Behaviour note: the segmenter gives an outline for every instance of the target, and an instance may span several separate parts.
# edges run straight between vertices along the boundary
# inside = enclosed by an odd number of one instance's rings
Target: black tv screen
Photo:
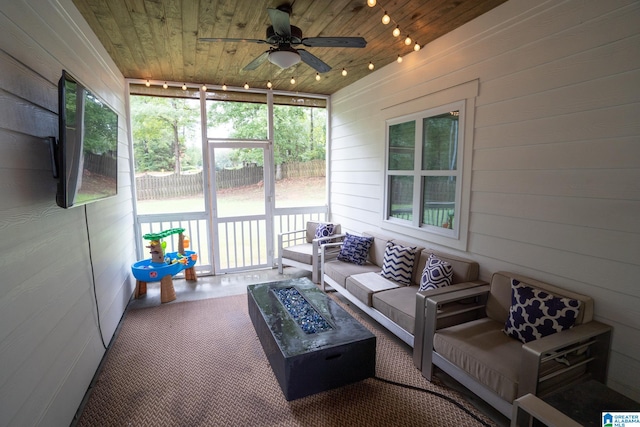
[[[102,100],[90,91],[64,70],[58,86],[59,102],[59,141],[57,149],[59,181],[56,200],[58,205],[64,208],[82,205],[117,195],[117,173],[118,115]]]

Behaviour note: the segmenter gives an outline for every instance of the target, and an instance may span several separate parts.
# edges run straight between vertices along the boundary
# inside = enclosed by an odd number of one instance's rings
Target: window
[[[387,120],[386,212],[385,221],[405,227],[410,227],[449,238],[458,239],[460,229],[458,222],[461,212],[463,134],[464,124],[464,102],[461,101],[403,117]]]

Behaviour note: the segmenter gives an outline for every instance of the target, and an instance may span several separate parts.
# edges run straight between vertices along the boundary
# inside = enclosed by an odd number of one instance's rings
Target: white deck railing
[[[329,209],[325,206],[299,208],[276,208],[273,223],[273,248],[267,248],[267,225],[264,217],[245,217],[218,219],[218,228],[217,232],[220,248],[214,248],[209,227],[209,218],[207,212],[194,212],[138,215],[136,223],[141,240],[137,246],[138,259],[147,259],[149,255],[145,247],[147,242],[141,237],[148,233],[153,233],[172,228],[185,228],[184,234],[189,237],[190,245],[189,249],[199,253],[196,269],[200,275],[214,274],[214,253],[218,254],[220,264],[216,274],[260,268],[273,268],[277,259],[277,235],[282,232],[304,229],[307,221],[321,221],[327,218]],[[165,252],[177,251],[178,239],[176,234],[165,239],[167,246]]]

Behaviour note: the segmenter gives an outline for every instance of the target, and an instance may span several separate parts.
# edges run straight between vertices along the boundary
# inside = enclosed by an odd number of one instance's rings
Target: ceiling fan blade
[[[269,44],[267,41],[259,39],[236,38],[198,38],[198,41],[203,42],[246,42],[250,43]]]
[[[267,60],[270,51],[266,51],[257,57],[243,68],[243,71],[249,71],[254,70],[260,65]]]
[[[367,43],[365,39],[361,37],[312,37],[308,38],[303,38],[300,43],[308,47],[340,47],[363,48],[365,47]]]
[[[291,33],[290,16],[288,12],[279,9],[271,8],[267,9],[275,33],[281,36],[286,37],[291,37]]]
[[[303,49],[297,49],[297,53],[298,52],[303,62],[304,62],[313,68],[317,71],[321,73],[327,72],[331,70],[331,67],[314,55]]]

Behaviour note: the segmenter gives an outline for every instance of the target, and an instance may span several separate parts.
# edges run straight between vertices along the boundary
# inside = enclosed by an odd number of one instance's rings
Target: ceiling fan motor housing
[[[280,44],[287,43],[296,44],[300,44],[302,39],[302,31],[299,27],[291,25],[291,37],[284,37],[276,33],[273,26],[269,26],[266,31],[266,41],[271,44]]]

